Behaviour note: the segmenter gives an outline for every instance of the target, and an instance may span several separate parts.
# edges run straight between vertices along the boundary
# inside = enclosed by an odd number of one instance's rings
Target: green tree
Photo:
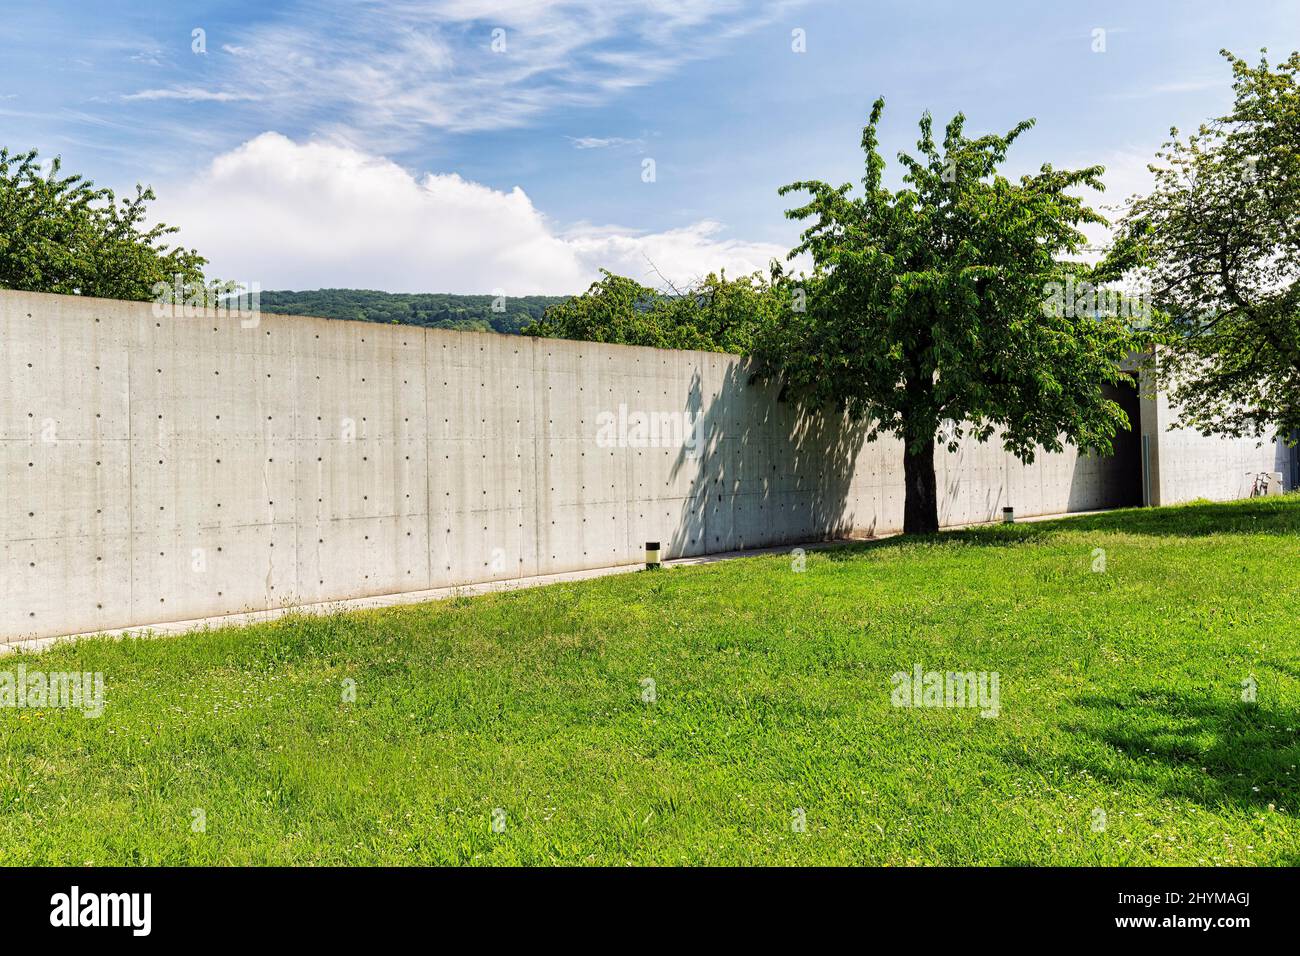
[[[1121,407],[1104,397],[1102,385],[1123,379],[1120,365],[1134,341],[1122,318],[1044,307],[1053,283],[1090,280],[1087,267],[1061,258],[1081,251],[1086,239],[1078,227],[1105,219],[1067,191],[1081,185],[1101,189],[1101,167],[1059,172],[1048,165],[1014,183],[997,172],[1011,145],[1033,122],[1022,122],[1005,136],[966,137],[960,113],[948,124],[943,144],[936,143],[928,113],[920,121],[919,159],[902,152],[903,188],[887,188],[877,132],[884,103],[877,99],[861,139],[867,162],[861,195],[817,181],[795,182],[780,191],[809,193],[808,204],[786,211],[788,218],[811,221],[791,255],[810,254],[814,269],[806,284],[806,310],[789,312],[763,334],[758,354],[782,382],[782,393],[809,406],[839,409],[868,424],[868,439],[891,432],[904,442],[905,532],[932,532],[939,526],[934,456],[939,432],[953,449],[967,430],[983,442],[999,432],[1005,449],[1030,463],[1038,446],[1058,452],[1065,441],[1109,453],[1115,430],[1128,424]]]
[[[784,310],[790,291],[778,268],[768,278],[757,273],[730,280],[723,274],[711,274],[688,289],[660,292],[629,278],[602,270],[604,276],[583,294],[547,308],[542,318],[522,328],[524,335],[679,349],[692,349],[743,354],[753,349],[757,332]]]
[[[1256,67],[1224,50],[1234,74],[1235,104],[1232,113],[1206,124],[1183,140],[1176,128],[1151,167],[1156,183],[1150,194],[1130,202],[1111,257],[1113,270],[1132,269],[1150,284],[1150,297],[1162,316],[1159,378],[1180,410],[1180,424],[1210,433],[1255,437],[1300,429],[1300,85],[1300,52],[1273,68],[1263,55]]]
[[[147,226],[147,203],[155,198],[151,189],[137,186],[134,198],[118,199],[110,189],[97,188],[79,175],[61,176],[61,163],[57,156],[43,174],[36,150],[15,154],[0,148],[0,288],[146,301],[153,299],[156,283],[173,284],[178,274],[184,283],[202,284],[205,260],[192,250],[168,247],[162,240],[177,229],[160,224]]]

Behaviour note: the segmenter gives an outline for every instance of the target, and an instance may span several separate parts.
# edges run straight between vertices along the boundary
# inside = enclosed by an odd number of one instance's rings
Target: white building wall
[[[747,363],[734,356],[268,315],[246,328],[237,318],[159,318],[149,304],[0,291],[0,641],[181,621],[244,611],[636,563],[647,540],[660,540],[668,558],[900,529],[903,515],[902,448],[894,438],[865,443],[863,428],[828,416],[802,416],[751,379]],[[1126,479],[1113,460],[1081,456],[1072,447],[1024,466],[995,445],[969,441],[936,461],[944,525],[997,520],[1006,504],[1023,516],[1105,508]],[[1245,471],[1273,459],[1237,445],[1152,432],[1160,408],[1151,402],[1140,423],[1158,446],[1157,501],[1246,493]],[[621,408],[699,420],[698,454],[683,447],[601,443],[600,422]]]

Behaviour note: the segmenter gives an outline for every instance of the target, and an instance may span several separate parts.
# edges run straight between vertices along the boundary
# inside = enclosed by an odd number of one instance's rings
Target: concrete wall
[[[1281,473],[1283,490],[1294,490],[1295,481],[1291,449],[1280,443],[1250,438],[1233,439],[1203,436],[1193,429],[1177,428],[1178,408],[1172,405],[1167,394],[1161,393],[1144,402],[1144,432],[1148,437],[1151,504],[1170,505],[1201,499],[1227,501],[1250,496],[1256,476],[1262,472]]]
[[[0,291],[0,641],[108,629],[244,611],[640,562],[645,540],[662,540],[669,557],[813,540],[858,531],[895,531],[902,522],[901,446],[893,439],[864,443],[862,429],[833,419],[800,417],[753,384],[742,361],[728,356],[267,315],[250,328],[231,318],[158,318],[147,304]],[[1106,507],[1131,477],[1131,464],[1075,454],[1043,455],[1026,468],[994,446],[968,442],[938,462],[944,524],[994,520],[1009,502],[1022,516]],[[621,407],[699,421],[697,454],[679,439],[661,447],[606,440]],[[1183,467],[1164,457],[1161,482]]]

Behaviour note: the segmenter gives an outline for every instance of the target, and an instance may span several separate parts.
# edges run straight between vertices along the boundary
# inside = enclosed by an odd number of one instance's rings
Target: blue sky
[[[974,132],[1006,129],[1025,116],[1039,121],[1011,155],[1012,171],[1103,162],[1109,169],[1107,202],[1145,183],[1144,165],[1172,125],[1187,128],[1223,111],[1230,101],[1230,77],[1218,51],[1223,46],[1253,58],[1264,45],[1277,57],[1300,47],[1300,4],[1293,0],[1244,2],[897,2],[702,0],[262,0],[255,2],[7,2],[0,34],[0,144],[62,155],[68,167],[116,188],[151,182],[159,193],[158,213],[212,260],[212,273],[274,289],[358,285],[395,291],[562,292],[579,290],[602,265],[652,281],[656,269],[678,282],[717,268],[756,269],[796,238],[775,188],[795,178],[859,179],[858,132],[872,98],[886,96],[885,154],[911,146],[922,109],[942,120],[961,109]],[[806,53],[791,49],[796,29],[806,37]],[[654,180],[643,182],[644,161],[654,160]],[[195,52],[194,30],[202,30],[204,52]]]

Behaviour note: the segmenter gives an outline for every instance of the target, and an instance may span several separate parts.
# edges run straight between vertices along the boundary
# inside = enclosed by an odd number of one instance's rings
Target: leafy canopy
[[[1180,411],[1181,424],[1239,438],[1300,429],[1300,84],[1300,52],[1272,68],[1264,55],[1255,67],[1224,50],[1234,74],[1235,105],[1231,113],[1206,124],[1183,140],[1176,128],[1151,168],[1156,180],[1151,194],[1130,201],[1112,256],[1111,270],[1135,269],[1151,287],[1151,297],[1163,317],[1160,377]]]
[[[742,353],[752,351],[758,330],[775,321],[789,293],[776,270],[770,279],[757,273],[730,280],[723,274],[711,274],[688,289],[660,292],[629,278],[602,270],[603,277],[582,294],[547,309],[542,319],[521,329],[526,335],[666,348]]]
[[[36,149],[18,154],[0,147],[0,288],[145,301],[155,298],[155,283],[173,284],[178,274],[184,283],[202,284],[205,260],[193,250],[168,247],[162,240],[177,229],[160,224],[147,226],[147,203],[155,199],[153,190],[137,186],[135,196],[118,200],[112,190],[97,187],[79,175],[61,176],[61,160],[56,157],[43,174]]]
[[[885,163],[878,149],[878,127],[885,103],[876,100],[860,141],[867,159],[861,194],[816,180],[783,186],[780,193],[807,192],[811,200],[786,212],[789,218],[810,222],[792,256],[807,252],[813,260],[806,311],[790,313],[764,337],[761,353],[782,378],[785,392],[814,405],[838,407],[871,422],[870,439],[882,431],[900,435],[910,454],[930,454],[940,425],[953,448],[968,428],[982,441],[1001,430],[1004,447],[1029,462],[1037,445],[1060,451],[1063,439],[1109,452],[1113,433],[1127,422],[1119,405],[1103,397],[1102,384],[1121,380],[1120,364],[1134,343],[1132,334],[1121,319],[1043,307],[1052,283],[1092,277],[1085,265],[1063,259],[1084,249],[1081,225],[1106,221],[1067,190],[1086,185],[1101,190],[1101,166],[1061,172],[1048,165],[1014,183],[997,172],[1013,142],[1033,125],[1025,120],[1004,136],[966,137],[961,113],[947,125],[942,143],[936,142],[929,113],[920,119],[919,157],[900,153],[903,187],[893,191],[884,184]]]

